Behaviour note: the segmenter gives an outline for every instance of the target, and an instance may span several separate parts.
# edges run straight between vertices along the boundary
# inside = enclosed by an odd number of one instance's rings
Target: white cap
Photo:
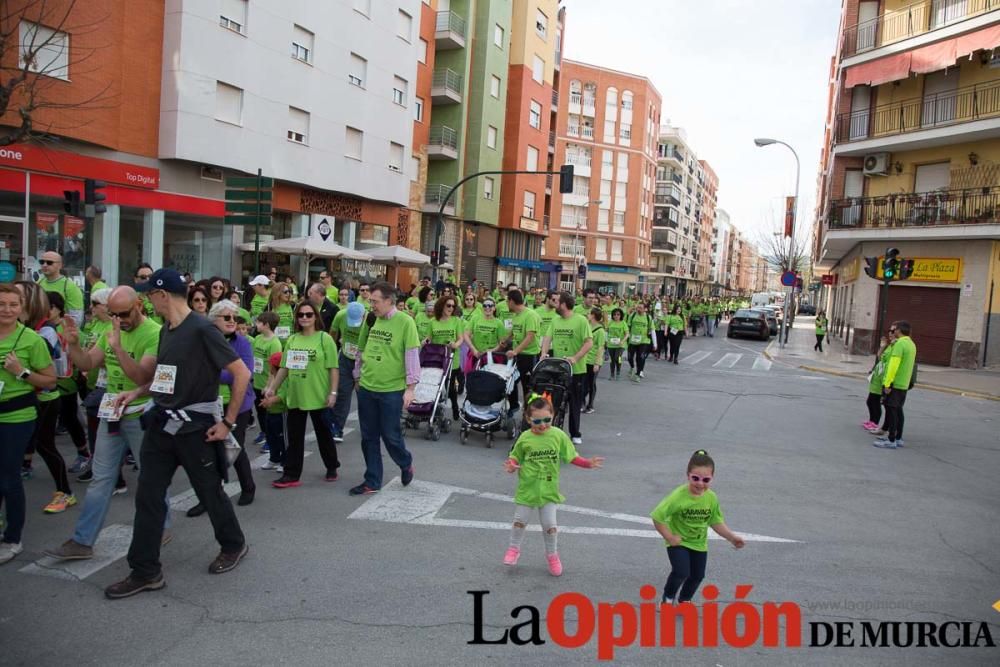
[[[249,282],[249,286],[255,286],[259,285],[268,286],[271,282],[267,276],[263,275],[258,275]]]

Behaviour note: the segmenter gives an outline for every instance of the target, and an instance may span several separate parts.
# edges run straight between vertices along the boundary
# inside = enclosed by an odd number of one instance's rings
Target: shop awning
[[[907,78],[911,72],[917,74],[924,74],[941,70],[956,65],[959,58],[971,56],[976,51],[1000,47],[1000,25],[994,25],[970,33],[924,46],[907,52],[881,58],[848,68],[846,72],[845,85],[849,88],[859,85],[876,85]]]
[[[911,52],[905,52],[882,58],[848,68],[846,74],[845,87],[850,88],[859,85],[870,85],[874,86],[908,77],[911,64]]]

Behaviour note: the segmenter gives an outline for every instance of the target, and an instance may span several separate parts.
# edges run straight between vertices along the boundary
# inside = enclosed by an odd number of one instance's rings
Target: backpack
[[[44,320],[34,330],[41,335],[47,344],[56,374],[58,379],[64,379],[73,377],[74,373],[74,368],[68,353],[68,346],[64,337],[51,322]],[[49,329],[51,332],[51,337],[43,333],[43,329]]]

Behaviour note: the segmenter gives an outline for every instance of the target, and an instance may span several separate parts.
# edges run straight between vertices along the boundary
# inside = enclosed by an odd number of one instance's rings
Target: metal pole
[[[794,202],[791,233],[789,237],[788,265],[786,270],[793,271],[792,265],[794,260],[795,246],[794,242],[795,234],[795,224],[797,220],[797,215],[800,180],[800,162],[799,157],[793,147],[783,141],[777,140],[774,142],[784,146],[790,150],[795,158],[796,166],[796,172]],[[793,283],[786,298],[784,306],[784,314],[779,333],[779,348],[784,349],[786,341],[790,306],[794,292],[795,286]]]
[[[260,275],[260,256],[259,258],[260,247],[259,238],[261,210],[261,197],[262,175],[262,169],[258,167],[257,180],[257,202],[255,222],[254,226],[255,232],[254,252],[255,262],[254,276]]]
[[[989,299],[987,302],[987,313],[986,324],[983,347],[983,357],[982,366],[985,367],[987,360],[988,345],[990,329],[991,315],[991,311],[994,295],[995,282],[991,280],[991,286]]]

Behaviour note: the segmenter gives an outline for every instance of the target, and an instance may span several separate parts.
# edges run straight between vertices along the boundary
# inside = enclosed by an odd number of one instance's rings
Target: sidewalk
[[[849,354],[840,340],[827,338],[824,342],[824,349],[822,353],[815,351],[814,316],[797,315],[785,349],[780,349],[778,338],[774,338],[764,354],[774,362],[818,372],[858,378],[865,380],[874,362],[874,355],[862,356]],[[993,368],[973,370],[961,369],[921,364],[918,369],[918,380],[916,387],[980,398],[1000,401],[1000,369]]]

